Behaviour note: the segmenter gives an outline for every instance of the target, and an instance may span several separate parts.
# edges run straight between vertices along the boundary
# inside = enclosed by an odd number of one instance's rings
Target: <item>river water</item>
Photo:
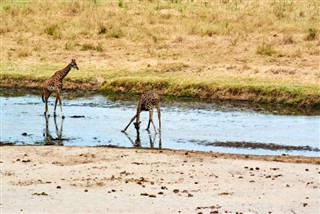
[[[272,155],[289,154],[287,155],[319,156],[320,140],[320,116],[292,115],[286,115],[292,110],[285,110],[286,114],[281,114],[278,110],[266,111],[262,107],[256,108],[245,107],[238,105],[208,103],[190,100],[176,101],[178,100],[165,99],[161,100],[162,133],[155,133],[151,125],[150,132],[145,130],[148,120],[148,112],[141,112],[141,128],[139,137],[132,124],[125,133],[120,132],[134,115],[136,110],[137,96],[116,96],[108,97],[100,95],[78,96],[69,97],[64,92],[63,108],[66,118],[62,120],[59,107],[57,110],[57,117],[45,118],[43,114],[44,110],[44,104],[41,99],[41,95],[31,92],[14,96],[5,89],[1,89],[7,91],[0,97],[1,105],[1,143],[13,143],[17,145],[44,145],[87,146],[132,147],[178,149],[184,150],[207,151],[241,154]],[[49,110],[52,115],[54,100],[51,96],[49,103]],[[158,121],[156,111],[154,111],[154,123],[158,128]]]

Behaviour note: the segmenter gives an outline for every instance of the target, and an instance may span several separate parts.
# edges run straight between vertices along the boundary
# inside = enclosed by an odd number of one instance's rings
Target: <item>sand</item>
[[[95,147],[29,146],[2,146],[1,151],[1,213],[309,213],[319,213],[320,209],[319,190],[320,185],[319,178],[319,158],[313,158],[282,156],[273,157],[217,154],[213,153],[161,150],[147,150]]]

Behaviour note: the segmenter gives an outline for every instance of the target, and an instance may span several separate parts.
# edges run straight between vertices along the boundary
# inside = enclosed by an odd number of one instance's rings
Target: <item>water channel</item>
[[[104,96],[97,94],[84,95],[83,92],[72,97],[65,91],[63,95],[63,107],[66,118],[62,119],[60,115],[60,109],[57,108],[58,117],[52,116],[46,119],[43,114],[44,110],[44,105],[38,92],[28,91],[23,93],[19,90],[1,89],[1,144],[30,145],[49,145],[82,146],[138,147],[220,152],[239,154],[274,155],[280,155],[284,154],[310,156],[318,157],[320,153],[320,116],[316,115],[308,116],[294,113],[294,110],[286,109],[279,111],[281,108],[270,110],[264,107],[254,107],[240,104],[202,102],[195,100],[176,100],[165,98],[161,100],[162,126],[161,133],[156,134],[151,126],[150,132],[145,130],[148,120],[148,112],[141,112],[141,127],[139,140],[132,124],[125,133],[120,132],[135,114],[138,96]],[[52,115],[55,97],[51,97],[49,103],[49,110]],[[158,126],[156,110],[154,116],[155,125]]]

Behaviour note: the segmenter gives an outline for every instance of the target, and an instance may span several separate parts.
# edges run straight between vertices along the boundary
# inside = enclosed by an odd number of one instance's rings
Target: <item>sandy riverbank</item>
[[[319,158],[292,157],[286,156],[268,157],[246,156],[178,151],[169,151],[87,147],[56,147],[6,146],[1,148],[1,213],[238,213],[319,213],[320,206],[319,197]]]

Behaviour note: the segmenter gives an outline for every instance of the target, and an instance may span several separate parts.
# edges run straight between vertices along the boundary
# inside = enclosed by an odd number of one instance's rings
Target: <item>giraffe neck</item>
[[[56,75],[59,80],[63,80],[64,77],[68,74],[71,69],[71,65],[70,64],[68,65],[63,69],[57,72]]]

